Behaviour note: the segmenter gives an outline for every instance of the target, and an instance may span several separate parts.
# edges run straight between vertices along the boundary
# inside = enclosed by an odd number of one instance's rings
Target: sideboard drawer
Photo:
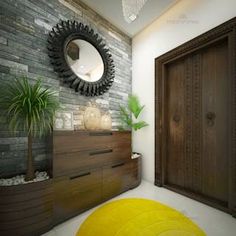
[[[87,209],[92,207],[101,202],[102,178],[102,170],[93,170],[88,172],[80,172],[75,175],[67,176],[55,179],[54,184],[54,219],[57,224]]]
[[[71,199],[70,200],[70,204],[73,209],[71,214],[76,214],[94,206],[100,203],[102,199],[102,172],[99,168],[99,170],[91,171],[84,172],[78,175],[74,175],[70,177],[70,195]]]
[[[103,169],[103,179],[102,194],[103,200],[108,199],[129,189],[131,186],[132,181],[133,177],[132,174],[133,164],[130,160],[130,162],[122,162],[111,166],[105,167]]]
[[[83,131],[71,132],[67,131],[69,132],[54,132],[53,138],[53,142],[54,154],[61,154],[80,151],[87,150],[96,149],[114,148],[120,146],[124,144],[131,146],[131,136],[126,134],[130,134],[130,132],[114,132],[110,131],[104,132],[105,131],[97,132],[87,132]]]
[[[124,146],[120,147],[110,148],[96,149],[64,154],[55,154],[54,158],[53,167],[53,176],[56,177],[64,175],[68,175],[82,170],[98,168],[104,166],[104,163],[108,164],[116,163],[121,161],[125,161],[129,160],[131,155],[130,148],[129,144],[125,144]]]

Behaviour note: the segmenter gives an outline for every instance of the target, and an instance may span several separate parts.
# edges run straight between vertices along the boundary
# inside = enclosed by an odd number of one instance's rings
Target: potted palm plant
[[[19,130],[26,132],[28,139],[27,171],[25,177],[25,181],[29,181],[34,179],[35,177],[32,152],[32,143],[33,137],[40,137],[46,134],[52,130],[53,121],[56,110],[59,108],[59,103],[56,97],[54,92],[48,89],[43,87],[40,80],[39,80],[34,84],[29,83],[29,79],[25,77],[21,78],[17,78],[12,81],[7,81],[1,84],[0,93],[0,109],[4,111],[6,115],[9,125],[9,129],[14,132],[14,131]]]
[[[149,125],[144,121],[138,119],[141,113],[145,106],[140,104],[139,98],[135,95],[130,95],[129,94],[127,107],[124,106],[120,106],[120,113],[121,123],[120,130],[125,130],[127,129],[136,131],[145,127]],[[133,153],[133,157],[140,156],[141,154],[134,152]]]

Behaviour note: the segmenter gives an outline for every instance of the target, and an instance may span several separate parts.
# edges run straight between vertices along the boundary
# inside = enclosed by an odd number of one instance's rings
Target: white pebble
[[[4,179],[0,179],[0,186],[10,186],[14,185],[25,184],[35,182],[43,181],[49,179],[49,177],[47,173],[48,172],[43,171],[43,172],[36,171],[35,173],[35,177],[36,176],[34,180],[30,181],[25,181],[24,177],[26,176],[24,175],[18,175],[11,178]]]

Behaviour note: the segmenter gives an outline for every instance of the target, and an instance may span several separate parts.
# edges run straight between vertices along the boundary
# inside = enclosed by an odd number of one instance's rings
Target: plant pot
[[[26,184],[17,185],[11,186],[0,186],[0,236],[19,235],[39,235],[51,229],[52,227],[53,200],[53,194],[52,179],[44,181]]]

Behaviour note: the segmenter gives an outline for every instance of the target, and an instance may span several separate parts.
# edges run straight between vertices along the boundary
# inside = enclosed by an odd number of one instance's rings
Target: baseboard
[[[158,182],[160,181],[155,180],[154,184],[159,187],[163,187],[162,183]]]

